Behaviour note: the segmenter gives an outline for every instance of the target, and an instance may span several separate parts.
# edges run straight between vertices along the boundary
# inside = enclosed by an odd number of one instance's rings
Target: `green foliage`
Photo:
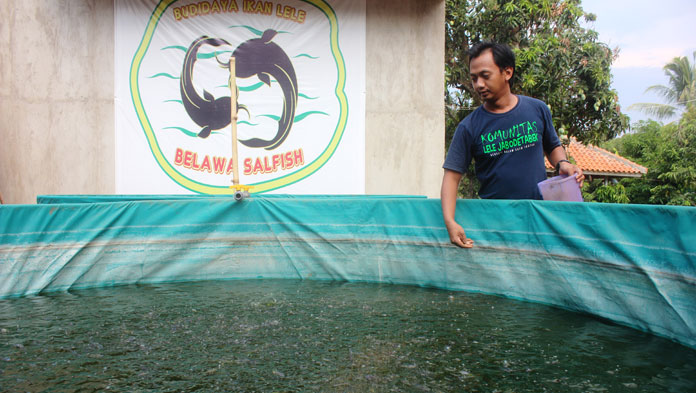
[[[457,123],[481,103],[471,84],[467,51],[472,44],[489,39],[510,45],[516,54],[517,64],[512,86],[513,92],[539,98],[550,106],[558,133],[574,136],[579,140],[596,144],[613,137],[628,124],[628,118],[620,113],[616,92],[610,88],[611,81],[610,66],[616,54],[598,40],[597,32],[580,27],[580,19],[594,20],[595,16],[584,12],[577,0],[446,0],[446,75],[447,93],[445,98],[447,122],[447,142],[451,139]]]
[[[478,189],[480,188],[480,184],[474,173],[474,163],[472,162],[468,171],[463,175],[459,185],[458,191],[458,195],[463,198],[468,199],[475,199],[479,198],[478,193]]]
[[[666,119],[675,115],[683,110],[696,106],[696,51],[692,54],[693,62],[690,63],[687,57],[676,57],[662,68],[669,80],[669,86],[659,85],[654,85],[647,88],[646,92],[651,91],[655,92],[665,98],[668,104],[646,103],[639,103],[631,105],[628,109],[635,109],[640,110],[659,119]]]
[[[621,183],[605,185],[603,179],[597,179],[591,182],[587,182],[583,187],[583,199],[587,202],[619,203],[626,204],[631,202],[630,198],[628,197],[626,189]]]
[[[613,151],[648,168],[648,173],[642,179],[622,179],[621,183],[625,188],[628,197],[632,203],[696,206],[696,108],[692,107],[684,114],[679,122],[662,125],[654,121],[643,121],[638,123],[635,133],[629,134],[608,142],[604,145],[608,150]]]

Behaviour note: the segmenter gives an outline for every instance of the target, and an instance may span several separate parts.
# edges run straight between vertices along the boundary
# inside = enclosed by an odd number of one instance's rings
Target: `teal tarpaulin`
[[[252,197],[239,202],[223,197],[141,196],[43,196],[37,205],[0,205],[0,297],[14,297],[83,288],[129,284],[200,280],[285,278],[385,282],[489,293],[548,304],[596,315],[696,347],[696,208],[534,201],[459,200],[456,217],[476,243],[475,248],[466,250],[450,245],[442,220],[439,200],[405,196],[376,196]]]

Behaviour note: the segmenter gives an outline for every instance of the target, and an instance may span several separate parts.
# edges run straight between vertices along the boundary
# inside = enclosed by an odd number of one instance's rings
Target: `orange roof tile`
[[[579,142],[574,137],[570,137],[570,143],[567,148],[567,155],[572,158],[585,174],[594,175],[604,175],[620,177],[639,177],[648,172],[648,169],[618,155],[601,148],[591,145],[585,145]],[[553,171],[554,168],[550,165],[549,161],[545,160],[547,170]]]

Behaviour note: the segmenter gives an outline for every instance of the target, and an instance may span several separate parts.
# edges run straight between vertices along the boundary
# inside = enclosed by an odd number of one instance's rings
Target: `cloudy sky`
[[[586,25],[599,33],[599,39],[611,48],[619,48],[619,56],[612,66],[613,86],[618,92],[622,111],[630,116],[632,123],[649,118],[641,112],[626,110],[629,105],[640,102],[653,102],[664,103],[661,97],[651,93],[645,93],[645,89],[652,85],[668,85],[668,79],[661,68],[676,56],[686,56],[693,62],[692,54],[696,49],[696,0],[662,0],[658,1],[638,0],[581,0],[583,10],[596,14],[597,20]]]

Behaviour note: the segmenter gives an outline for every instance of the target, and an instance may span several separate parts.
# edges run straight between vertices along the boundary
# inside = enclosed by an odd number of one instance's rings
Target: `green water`
[[[490,296],[402,286],[284,280],[187,283],[120,287],[5,300],[0,300],[0,392],[84,392],[95,391],[174,392],[214,391],[239,392],[393,392],[696,392],[696,351],[657,337],[581,315],[539,305]]]

